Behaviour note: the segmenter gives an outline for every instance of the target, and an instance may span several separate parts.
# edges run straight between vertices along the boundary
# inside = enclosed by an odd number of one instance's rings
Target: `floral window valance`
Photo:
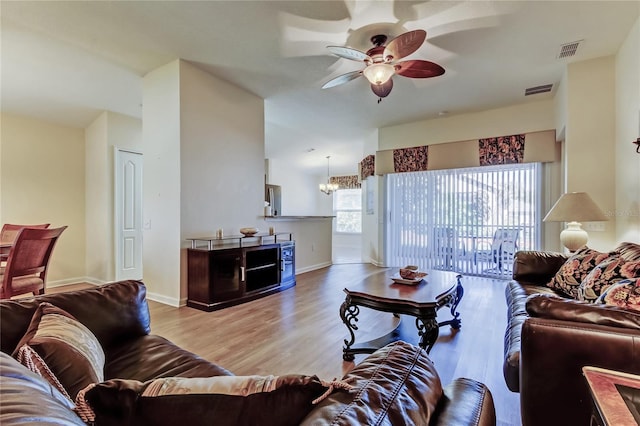
[[[515,135],[483,139],[479,139],[479,161],[481,166],[492,165],[500,165],[507,164],[522,163],[524,156],[524,150],[525,134]]]
[[[330,184],[338,184],[339,189],[356,189],[361,188],[361,184],[358,180],[358,175],[351,175],[349,176],[338,176],[330,177]]]
[[[394,170],[396,173],[403,172],[427,171],[428,167],[428,146],[420,146],[411,148],[395,149],[393,151]]]
[[[366,178],[370,176],[374,176],[375,170],[375,155],[369,155],[363,159],[360,163],[360,180],[366,180]]]

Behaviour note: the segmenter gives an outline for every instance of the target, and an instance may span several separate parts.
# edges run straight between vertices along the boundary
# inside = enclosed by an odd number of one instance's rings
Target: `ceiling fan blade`
[[[400,62],[394,65],[396,70],[396,74],[406,77],[413,78],[427,78],[439,76],[445,73],[444,68],[437,64],[429,61],[421,60],[409,60]]]
[[[398,60],[413,53],[422,45],[426,38],[426,31],[422,30],[414,30],[402,34],[391,40],[386,46],[384,50],[383,57],[385,61]]]
[[[380,85],[372,84],[371,83],[371,88],[374,93],[381,98],[388,96],[391,91],[393,87],[393,81],[394,80],[390,79],[388,81]]]
[[[321,88],[324,89],[334,87],[346,83],[359,77],[362,75],[362,71],[353,71],[339,76],[332,79],[325,83]]]
[[[371,62],[371,58],[365,53],[361,51],[352,48],[340,46],[327,46],[327,49],[332,53],[340,57],[352,60],[359,61]]]

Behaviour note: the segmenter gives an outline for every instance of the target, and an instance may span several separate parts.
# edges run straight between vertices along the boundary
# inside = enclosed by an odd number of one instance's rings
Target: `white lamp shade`
[[[564,193],[549,211],[543,220],[546,222],[567,222],[567,227],[561,232],[560,237],[561,242],[568,250],[572,252],[585,245],[588,240],[588,233],[581,228],[580,221],[605,221],[609,219],[593,201],[588,194],[582,192]]]
[[[546,222],[565,222],[604,221],[609,220],[599,207],[595,203],[587,193],[583,192],[564,193],[549,211],[543,220]]]

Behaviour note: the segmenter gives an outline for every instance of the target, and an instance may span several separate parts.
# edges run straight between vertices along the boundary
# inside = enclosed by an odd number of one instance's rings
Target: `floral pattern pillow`
[[[640,311],[640,278],[633,279],[627,279],[619,281],[605,290],[596,301],[598,303],[603,303],[608,305]]]
[[[601,252],[591,249],[586,246],[583,246],[567,259],[552,279],[547,283],[547,287],[551,288],[558,291],[566,296],[574,299],[578,299],[578,289],[583,280],[594,267],[605,260],[613,256],[618,256],[618,252]]]
[[[605,290],[622,280],[629,279],[640,278],[640,261],[629,261],[617,256],[606,259],[595,267],[584,279],[578,289],[578,299],[592,303],[596,301]]]

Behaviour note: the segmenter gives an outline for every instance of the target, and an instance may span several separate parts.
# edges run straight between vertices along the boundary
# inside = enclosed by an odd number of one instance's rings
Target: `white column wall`
[[[149,226],[143,232],[144,244],[143,256],[144,272],[143,279],[148,288],[148,298],[176,306],[180,303],[180,247],[181,243],[180,218],[180,91],[179,59],[148,73],[143,80],[143,125],[144,179],[143,196],[144,220]]]
[[[615,207],[615,66],[614,55],[570,64],[567,68],[567,95],[566,126],[564,148],[565,192],[587,192],[598,206],[604,211],[612,211]],[[605,232],[589,231],[588,246],[600,250],[610,250],[615,247],[615,216],[605,223]]]
[[[636,145],[630,143],[640,137],[640,17],[632,29],[616,57],[616,84],[615,88],[616,100],[616,155],[615,178],[616,196],[615,211],[611,212],[616,221],[616,242],[632,241],[640,243],[640,154],[634,152]]]

